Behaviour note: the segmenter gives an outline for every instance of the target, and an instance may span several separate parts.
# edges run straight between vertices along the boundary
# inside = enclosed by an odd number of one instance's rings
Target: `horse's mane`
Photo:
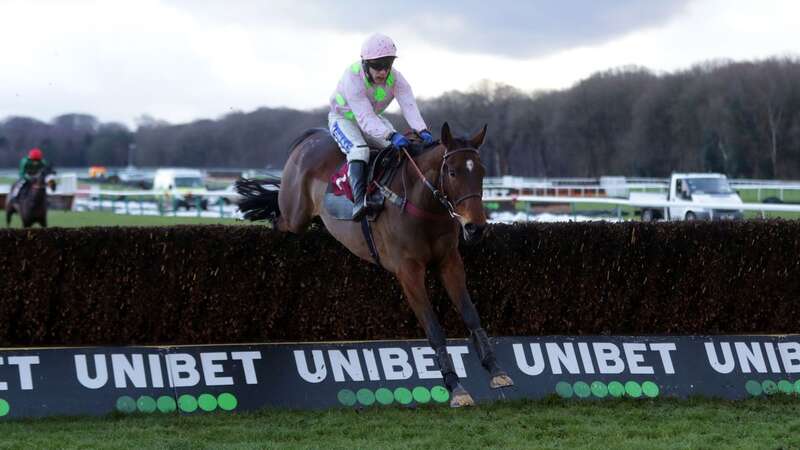
[[[415,158],[437,147],[437,145],[440,141],[439,140],[433,141],[436,143],[429,145],[424,145],[423,141],[416,132],[412,131],[408,131],[403,135],[410,141],[411,145],[408,150],[412,157]]]

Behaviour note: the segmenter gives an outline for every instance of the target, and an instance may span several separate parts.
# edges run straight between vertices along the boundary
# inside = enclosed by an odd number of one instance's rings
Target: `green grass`
[[[772,197],[781,199],[781,195],[780,191],[776,189],[761,189],[760,200],[758,190],[748,189],[738,191],[743,202],[748,203],[759,203],[768,198]],[[775,218],[796,219],[800,218],[800,213],[790,212],[765,212],[764,218]],[[796,190],[784,190],[782,201],[789,203],[800,203],[800,191]],[[745,218],[752,218],[761,217],[760,213],[756,211],[745,211]]]
[[[780,190],[776,189],[761,189],[760,201],[758,191],[753,189],[743,189],[738,191],[740,196],[744,202],[759,202],[770,197],[781,198]],[[783,201],[791,203],[800,203],[800,190],[787,189],[783,191]]]
[[[701,399],[682,400],[664,399],[653,400],[569,401],[556,399],[499,403],[457,410],[442,407],[396,408],[302,412],[268,410],[256,413],[224,414],[201,414],[189,416],[114,416],[94,418],[57,418],[16,420],[0,423],[0,449],[44,448],[173,449],[207,448],[212,449],[315,448],[445,449],[449,448],[642,449],[727,448],[755,449],[800,448],[800,417],[797,413],[800,399],[791,397],[749,400],[735,402]]]
[[[146,216],[115,214],[110,212],[78,212],[49,210],[48,215],[48,227],[55,227],[115,226],[165,226],[183,224],[219,224],[240,225],[251,224],[251,222],[239,221],[227,218],[174,217],[170,216]],[[12,219],[12,228],[21,228],[21,223],[19,215],[15,214]],[[38,224],[33,226],[38,229]]]

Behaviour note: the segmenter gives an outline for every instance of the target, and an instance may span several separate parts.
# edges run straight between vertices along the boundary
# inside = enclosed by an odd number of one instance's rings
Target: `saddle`
[[[378,186],[387,186],[392,180],[400,167],[404,164],[405,160],[401,153],[396,151],[391,146],[382,149],[370,148],[369,170],[367,175],[366,200],[371,212],[366,216],[369,221],[373,221],[377,219],[384,207],[387,194]],[[348,164],[346,160],[335,172],[330,179],[323,203],[326,211],[333,217],[340,220],[351,220],[353,207],[353,196],[351,187],[347,178]],[[427,148],[420,142],[413,142],[409,151],[412,157],[421,153]]]

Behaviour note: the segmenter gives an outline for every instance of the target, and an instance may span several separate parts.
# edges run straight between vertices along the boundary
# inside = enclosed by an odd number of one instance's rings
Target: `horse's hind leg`
[[[7,208],[6,211],[6,223],[7,227],[10,227],[11,221],[13,214],[13,209],[11,208]]]
[[[465,324],[470,331],[470,339],[483,366],[491,374],[490,387],[495,388],[513,386],[513,381],[497,362],[494,350],[486,332],[481,326],[479,315],[469,295],[466,285],[466,278],[462,261],[457,249],[445,259],[440,267],[441,278],[450,298],[460,313]]]
[[[474,405],[474,401],[468,392],[463,387],[460,382],[450,355],[447,351],[444,332],[428,299],[425,284],[425,265],[413,262],[402,265],[397,275],[403,289],[408,302],[425,332],[431,346],[435,352],[435,359],[443,376],[445,385],[451,393],[450,407],[457,407]]]

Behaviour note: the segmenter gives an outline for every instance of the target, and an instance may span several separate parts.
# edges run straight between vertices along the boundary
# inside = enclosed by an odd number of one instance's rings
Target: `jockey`
[[[411,87],[401,73],[392,68],[396,55],[396,46],[390,38],[381,34],[373,34],[362,44],[360,61],[354,63],[346,70],[330,100],[329,131],[348,158],[348,178],[353,192],[354,202],[352,220],[359,220],[367,213],[366,196],[366,179],[370,145],[380,148],[391,146],[398,149],[408,146],[409,142],[403,135],[397,132],[389,121],[381,114],[396,96],[403,115],[411,128],[417,132],[426,144],[433,143],[433,138],[420,114]]]
[[[19,167],[19,179],[13,186],[9,197],[12,199],[16,197],[30,180],[43,169],[49,165],[43,157],[43,152],[38,148],[33,148],[29,151],[27,156],[21,159]]]

